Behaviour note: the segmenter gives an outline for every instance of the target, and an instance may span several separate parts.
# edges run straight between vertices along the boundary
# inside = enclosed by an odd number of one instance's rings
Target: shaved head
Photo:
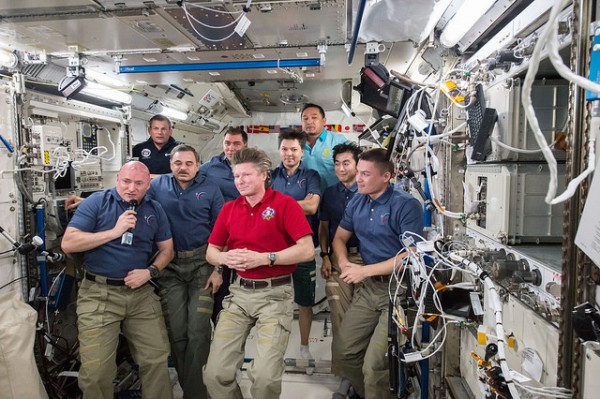
[[[150,185],[150,174],[146,165],[138,161],[130,161],[123,165],[117,175],[117,192],[123,200],[128,201],[135,200],[139,203],[143,198]]]
[[[150,174],[149,170],[146,165],[139,161],[129,161],[122,166],[119,172],[119,174],[127,170],[135,170],[144,173],[144,172],[148,174],[148,178],[150,178]]]

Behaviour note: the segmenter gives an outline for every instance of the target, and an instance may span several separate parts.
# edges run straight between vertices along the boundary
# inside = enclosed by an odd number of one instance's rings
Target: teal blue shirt
[[[324,192],[326,188],[338,182],[334,170],[333,147],[340,144],[349,142],[343,135],[337,133],[329,132],[324,128],[323,131],[317,139],[313,148],[306,144],[302,160],[303,165],[307,168],[315,170],[318,172],[321,178],[321,191]]]

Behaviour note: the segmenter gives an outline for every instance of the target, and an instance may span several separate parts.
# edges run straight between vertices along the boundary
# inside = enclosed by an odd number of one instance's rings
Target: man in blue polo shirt
[[[174,147],[180,143],[171,137],[173,132],[171,122],[168,118],[162,115],[156,115],[150,118],[148,132],[150,138],[144,142],[135,145],[132,150],[132,157],[146,165],[151,173],[151,178],[171,172],[170,165],[169,154]]]
[[[424,221],[422,207],[418,200],[407,193],[394,190],[389,183],[394,170],[392,163],[386,160],[386,151],[380,148],[363,152],[359,158],[357,180],[358,192],[347,206],[332,243],[333,250],[342,271],[341,278],[348,283],[362,283],[355,291],[353,300],[342,321],[337,340],[333,342],[334,351],[339,354],[340,374],[349,380],[360,395],[368,399],[389,397],[389,361],[387,357],[388,313],[389,300],[388,291],[389,277],[395,267],[400,267],[407,251],[397,254],[404,249],[403,234],[419,240],[409,233],[422,234]],[[353,232],[360,242],[360,253],[365,264],[361,265],[349,262],[347,244]]]
[[[312,221],[318,209],[321,193],[319,176],[316,171],[305,167],[301,161],[305,144],[307,139],[306,133],[292,129],[279,134],[278,140],[281,162],[280,166],[273,170],[272,175],[271,188],[295,199],[302,208],[310,224],[313,225]],[[312,260],[308,262],[298,264],[298,268],[293,272],[294,292],[294,299],[299,307],[299,322],[301,342],[300,353],[303,359],[313,359],[309,349],[309,338],[313,315],[312,310],[315,298],[316,262]]]
[[[159,298],[148,281],[167,265],[173,256],[173,243],[167,218],[161,206],[145,196],[150,184],[150,175],[146,166],[134,160],[124,165],[117,175],[117,187],[93,194],[79,206],[64,234],[61,247],[65,253],[84,252],[85,275],[78,292],[77,307],[81,365],[78,382],[85,398],[114,398],[113,379],[117,371],[115,356],[121,330],[127,339],[134,359],[139,366],[144,398],[171,398],[172,394],[167,364],[169,345]],[[152,257],[155,245],[159,252],[151,266],[146,265]]]
[[[240,195],[234,183],[231,160],[234,154],[248,145],[248,134],[240,127],[229,127],[224,136],[223,143],[223,151],[220,155],[216,155],[207,162],[200,166],[200,174],[207,176],[210,180],[219,187],[224,198],[225,202],[237,199]],[[212,319],[215,323],[218,314],[222,309],[222,304],[223,300],[229,293],[229,287],[234,273],[225,265],[222,270],[223,283],[214,297],[214,307]]]
[[[334,145],[349,142],[344,136],[338,133],[330,132],[325,129],[326,122],[325,113],[322,107],[316,104],[308,103],[303,108],[301,114],[302,124],[302,128],[308,135],[307,143],[304,147],[304,152],[302,160],[305,167],[317,171],[321,178],[321,191],[334,184],[338,181],[334,171],[333,150]]]
[[[225,134],[223,141],[223,152],[219,155],[214,156],[207,162],[200,166],[200,173],[206,175],[219,187],[226,202],[233,200],[239,197],[239,193],[234,183],[231,161],[234,154],[241,149],[247,148],[248,136],[246,132],[241,127],[229,127]]]
[[[172,149],[170,156],[172,173],[163,175],[153,180],[148,194],[162,205],[169,220],[173,234],[175,257],[162,272],[159,280],[164,313],[167,323],[172,356],[185,399],[198,398],[207,399],[207,392],[202,377],[202,368],[208,358],[211,335],[211,317],[213,310],[213,297],[222,283],[221,273],[222,267],[213,268],[206,260],[207,241],[224,201],[220,189],[198,172],[199,156],[192,146],[181,144]]]
[[[354,143],[337,144],[333,150],[335,172],[339,182],[327,188],[323,194],[320,206],[319,217],[320,221],[319,232],[319,240],[321,251],[320,255],[323,260],[321,268],[321,275],[326,281],[325,290],[329,305],[333,342],[337,339],[342,319],[351,302],[355,285],[346,283],[340,276],[341,270],[334,257],[331,250],[331,243],[334,237],[347,205],[357,192],[358,187],[356,182],[357,164],[361,149]],[[357,237],[353,234],[347,243],[348,256],[350,263],[363,264],[358,249],[359,245]],[[339,387],[333,398],[346,398],[350,386],[348,379],[342,379]],[[332,350],[332,360],[331,369],[334,374],[339,375],[338,354]]]

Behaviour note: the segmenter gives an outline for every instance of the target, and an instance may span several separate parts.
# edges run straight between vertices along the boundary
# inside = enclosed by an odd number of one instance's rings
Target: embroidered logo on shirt
[[[329,148],[325,148],[327,149],[324,149],[322,153],[323,157],[330,157],[331,155],[331,150]]]
[[[145,215],[144,218],[146,222],[147,225],[152,225],[154,223],[155,215]]]
[[[304,188],[306,185],[306,179],[301,179],[297,181],[298,186],[302,188]]]
[[[268,220],[272,219],[275,215],[275,211],[273,208],[269,207],[267,207],[262,213],[261,215],[263,220]]]
[[[206,192],[196,192],[195,194],[198,200],[204,199],[206,196]]]
[[[142,157],[145,158],[149,158],[151,154],[151,150],[146,148],[144,149],[142,149],[141,154]]]
[[[380,219],[382,223],[387,223],[389,219],[390,214],[389,213],[385,213],[381,215],[380,214]]]

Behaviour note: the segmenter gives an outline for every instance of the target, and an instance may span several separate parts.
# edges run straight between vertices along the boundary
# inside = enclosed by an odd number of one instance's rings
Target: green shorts
[[[301,306],[313,306],[315,299],[316,275],[316,261],[312,261],[303,263],[299,263],[297,268],[292,274],[294,290],[294,302]]]

